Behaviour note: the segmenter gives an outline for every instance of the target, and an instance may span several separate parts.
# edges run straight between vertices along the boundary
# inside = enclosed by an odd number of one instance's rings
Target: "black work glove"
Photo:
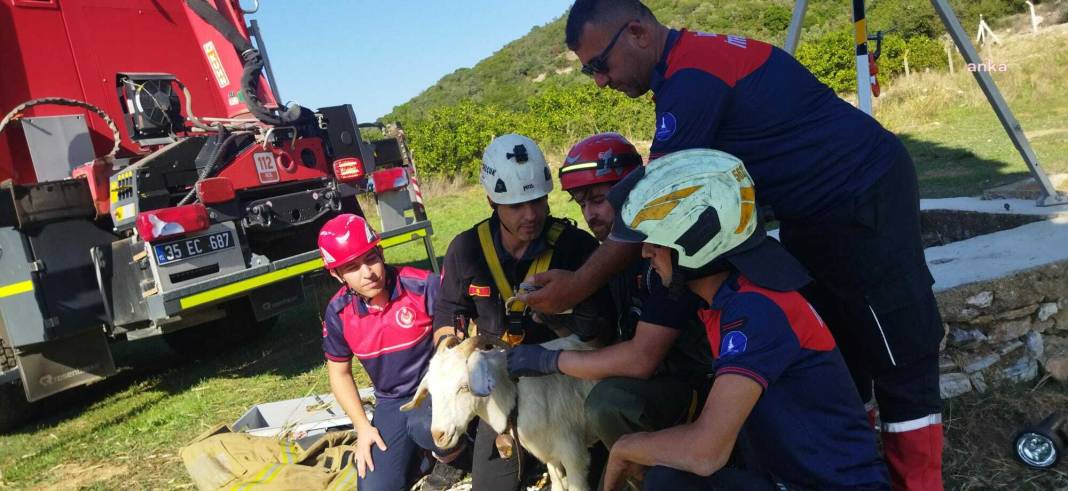
[[[509,374],[514,377],[542,376],[559,373],[558,361],[561,351],[555,350],[549,350],[539,345],[518,345],[507,352],[507,365]]]

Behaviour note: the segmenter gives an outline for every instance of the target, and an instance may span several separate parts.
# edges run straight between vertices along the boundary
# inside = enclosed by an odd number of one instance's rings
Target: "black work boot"
[[[447,464],[437,460],[431,472],[424,480],[421,491],[444,491],[452,488],[462,480],[472,467],[473,442],[465,435],[460,444],[463,448],[457,453],[452,453],[446,458]]]
[[[441,462],[437,462],[432,471],[426,478],[421,489],[424,491],[444,491],[449,489],[458,483],[464,478],[465,474],[463,469],[447,464]]]

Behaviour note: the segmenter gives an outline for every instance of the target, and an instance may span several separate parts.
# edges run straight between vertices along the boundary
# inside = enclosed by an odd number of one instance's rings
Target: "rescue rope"
[[[0,134],[10,122],[19,119],[22,112],[34,106],[50,104],[78,107],[91,111],[101,117],[112,131],[113,145],[111,150],[106,156],[114,158],[120,148],[121,142],[121,137],[118,129],[113,120],[101,109],[89,103],[73,99],[58,97],[45,97],[43,98],[33,99],[20,104],[10,111],[0,122]]]

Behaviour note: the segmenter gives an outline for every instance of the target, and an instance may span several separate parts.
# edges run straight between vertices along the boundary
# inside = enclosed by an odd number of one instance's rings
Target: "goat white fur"
[[[500,434],[506,431],[510,414],[518,399],[517,428],[520,445],[548,467],[553,491],[588,491],[586,477],[589,465],[588,447],[597,440],[584,415],[585,399],[596,382],[563,375],[520,378],[517,384],[507,374],[506,353],[497,340],[476,336],[462,342],[456,339],[444,339],[430,362],[427,374],[422,380],[412,401],[400,409],[409,410],[421,404],[429,392],[432,402],[432,417],[431,430],[436,444],[442,448],[450,448],[455,445],[474,417],[478,416]],[[573,335],[543,343],[543,348],[559,350],[583,350],[592,348]]]

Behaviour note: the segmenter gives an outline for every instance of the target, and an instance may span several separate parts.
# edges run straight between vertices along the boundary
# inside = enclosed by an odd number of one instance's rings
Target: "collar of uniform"
[[[655,95],[664,82],[669,63],[670,54],[686,30],[679,30],[671,29],[668,34],[664,49],[659,62],[655,65],[650,86]]]
[[[733,271],[721,285],[713,297],[712,301],[711,308],[715,310],[722,310],[728,300],[739,290],[740,286],[738,281],[740,273]]]
[[[553,221],[552,216],[547,216],[544,226],[540,234],[526,249],[522,258],[514,258],[503,246],[501,239],[501,226],[498,214],[494,212],[489,219],[491,235],[499,257],[503,259],[510,258],[514,261],[518,262],[532,260],[543,252],[549,248],[547,240],[547,233]]]
[[[396,268],[386,265],[386,289],[390,291],[390,297],[386,307],[402,295],[403,291],[402,283],[398,280],[398,274]],[[364,298],[353,292],[350,288],[350,292],[354,298],[353,304],[356,311],[360,317],[366,316],[371,312],[371,308],[366,302]]]

